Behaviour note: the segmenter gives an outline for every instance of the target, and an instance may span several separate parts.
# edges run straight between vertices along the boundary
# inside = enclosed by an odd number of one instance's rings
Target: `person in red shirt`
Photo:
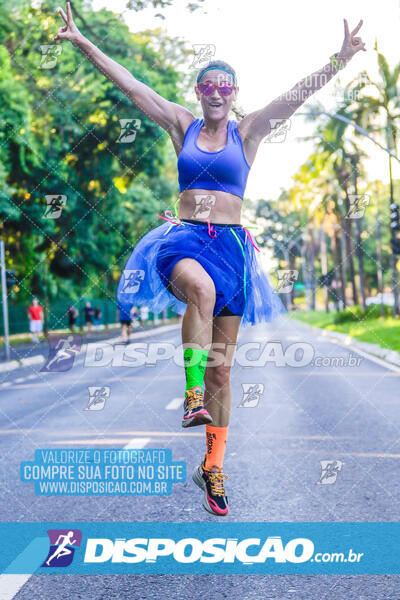
[[[37,298],[33,298],[32,303],[28,310],[28,316],[30,323],[30,331],[32,334],[32,342],[39,343],[39,339],[37,334],[42,333],[43,329],[43,309],[39,304]]]

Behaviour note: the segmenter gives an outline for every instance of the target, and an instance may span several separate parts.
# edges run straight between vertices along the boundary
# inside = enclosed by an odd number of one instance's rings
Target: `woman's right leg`
[[[188,304],[182,322],[182,342],[184,350],[184,357],[186,380],[185,402],[184,406],[185,412],[182,424],[183,428],[212,422],[212,418],[204,407],[203,388],[204,376],[208,353],[212,342],[213,320],[213,312],[216,298],[214,282],[197,260],[189,258],[183,258],[175,265],[172,272],[169,284],[170,291],[180,300]]]

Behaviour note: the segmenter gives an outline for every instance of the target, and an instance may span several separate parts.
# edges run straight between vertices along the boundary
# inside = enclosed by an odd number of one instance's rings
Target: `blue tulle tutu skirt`
[[[183,258],[192,258],[199,262],[214,282],[216,293],[214,316],[230,314],[242,315],[241,326],[247,326],[271,321],[286,310],[278,294],[274,292],[265,273],[261,269],[249,233],[240,225],[220,225],[182,219],[176,223],[166,222],[147,233],[137,244],[126,264],[118,286],[118,303],[122,306],[147,306],[149,310],[157,314],[169,307],[181,316],[185,312],[187,304],[177,299],[171,292],[172,272],[176,263]]]

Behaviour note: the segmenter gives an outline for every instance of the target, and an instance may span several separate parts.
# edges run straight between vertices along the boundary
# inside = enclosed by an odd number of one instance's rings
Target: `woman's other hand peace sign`
[[[55,41],[59,40],[61,41],[68,40],[74,45],[78,39],[81,35],[78,29],[73,20],[72,15],[71,9],[70,2],[66,3],[67,14],[65,14],[64,10],[60,7],[57,9],[65,23],[65,25],[60,28],[57,34],[53,39]]]

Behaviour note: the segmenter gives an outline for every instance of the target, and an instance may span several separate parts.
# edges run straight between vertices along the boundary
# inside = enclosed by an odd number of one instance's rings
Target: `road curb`
[[[41,354],[30,357],[8,361],[9,362],[0,363],[0,373],[5,372],[12,371],[19,368],[30,366],[37,364],[41,364],[46,361],[46,357]],[[159,333],[164,333],[181,327],[181,323],[175,323],[173,324],[147,329],[143,332],[139,331],[130,335],[130,340],[139,338],[148,337],[156,332]],[[119,342],[120,336],[116,338],[111,338],[104,340],[98,340],[87,343],[86,348],[95,344],[97,345],[103,343],[114,344]],[[121,340],[119,343],[123,343]]]
[[[383,362],[391,367],[395,366],[400,368],[400,354],[393,350],[383,348],[377,344],[362,342],[346,334],[341,333],[320,328],[301,321],[296,320],[296,322],[318,333],[334,342],[339,343],[344,346],[353,348],[373,357],[379,358]]]

